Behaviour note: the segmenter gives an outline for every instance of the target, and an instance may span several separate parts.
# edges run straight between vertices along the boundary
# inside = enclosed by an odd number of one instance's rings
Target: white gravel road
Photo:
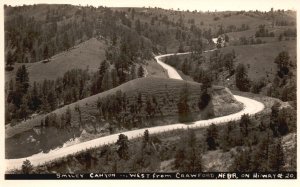
[[[125,134],[130,139],[142,136],[145,130],[148,129],[150,134],[158,133],[163,132],[170,131],[176,129],[199,128],[211,125],[212,123],[219,124],[233,120],[239,120],[243,114],[248,114],[252,115],[258,113],[264,109],[264,105],[257,101],[244,97],[234,95],[237,100],[238,101],[244,104],[244,109],[237,113],[225,116],[214,118],[213,119],[196,121],[187,125],[180,123],[167,125],[135,130],[124,132],[121,134]],[[64,157],[71,154],[91,148],[96,147],[102,146],[106,144],[111,144],[116,142],[118,138],[119,134],[110,135],[85,142],[84,142],[73,145],[52,150],[48,153],[41,153],[30,156],[25,158],[13,159],[6,159],[6,170],[18,169],[21,168],[23,161],[27,159],[35,166]],[[156,56],[155,58],[159,64],[163,66],[168,72],[169,78],[178,79],[182,79],[174,68],[162,62],[160,58],[172,55],[174,54],[169,54],[165,55]],[[179,55],[188,53],[178,53]]]

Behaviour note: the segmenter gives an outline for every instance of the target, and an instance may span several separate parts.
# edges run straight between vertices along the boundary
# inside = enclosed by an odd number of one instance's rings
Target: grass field
[[[79,44],[68,51],[65,51],[54,56],[50,58],[52,59],[48,63],[38,62],[25,64],[28,70],[29,74],[29,78],[31,83],[35,81],[39,82],[45,80],[43,79],[53,80],[64,75],[65,72],[72,69],[87,69],[87,68],[91,71],[95,71],[99,68],[101,61],[105,59],[105,52],[106,44],[102,40],[100,41],[95,38],[89,40]],[[12,78],[14,79],[17,68],[23,64],[15,64],[14,70],[10,72],[6,72],[5,76],[7,82]]]

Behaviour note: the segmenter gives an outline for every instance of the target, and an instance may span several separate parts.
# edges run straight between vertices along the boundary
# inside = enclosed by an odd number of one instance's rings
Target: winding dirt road
[[[244,104],[244,109],[241,111],[230,115],[214,118],[213,119],[196,121],[188,125],[180,123],[154,127],[135,130],[124,132],[121,134],[125,134],[130,139],[142,136],[145,130],[148,129],[150,134],[159,133],[169,131],[176,129],[199,128],[211,125],[212,123],[217,124],[224,124],[224,122],[235,120],[239,120],[243,114],[247,114],[252,115],[258,113],[264,109],[264,105],[257,101],[244,97],[234,95],[235,98],[240,102]],[[52,150],[48,153],[41,153],[30,156],[25,158],[13,159],[6,159],[6,170],[18,169],[21,168],[23,161],[27,159],[35,166],[64,157],[68,155],[76,153],[91,148],[102,146],[106,144],[111,144],[116,142],[118,138],[119,134],[111,135],[84,142],[73,145]],[[167,54],[165,55],[156,56],[155,58],[160,65],[168,71],[169,78],[182,80],[181,76],[177,72],[174,68],[166,64],[160,60],[163,57],[170,56],[174,54]],[[187,53],[179,53],[176,55],[189,54]]]

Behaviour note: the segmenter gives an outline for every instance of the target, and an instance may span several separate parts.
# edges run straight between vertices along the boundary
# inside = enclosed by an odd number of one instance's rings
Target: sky
[[[61,4],[86,5],[98,6],[117,7],[158,7],[168,9],[174,8],[173,9],[187,10],[216,11],[214,10],[221,11],[232,10],[230,11],[239,10],[254,10],[269,11],[272,7],[275,9],[296,10],[297,4],[300,4],[298,0],[20,0],[18,1],[4,0],[4,3],[9,5],[16,6],[14,5],[33,4],[45,3],[52,4]]]

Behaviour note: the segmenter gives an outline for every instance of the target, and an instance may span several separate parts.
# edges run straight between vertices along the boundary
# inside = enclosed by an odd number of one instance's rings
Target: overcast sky
[[[230,10],[258,10],[269,11],[272,7],[275,9],[289,9],[296,10],[296,3],[300,4],[298,0],[17,0],[19,1],[4,0],[5,4],[12,5],[32,4],[45,3],[65,4],[82,5],[104,6],[111,7],[149,7],[159,7],[167,9],[171,8],[175,9],[179,8],[181,10],[200,10],[204,11],[208,10],[212,11],[217,10],[221,11]]]

